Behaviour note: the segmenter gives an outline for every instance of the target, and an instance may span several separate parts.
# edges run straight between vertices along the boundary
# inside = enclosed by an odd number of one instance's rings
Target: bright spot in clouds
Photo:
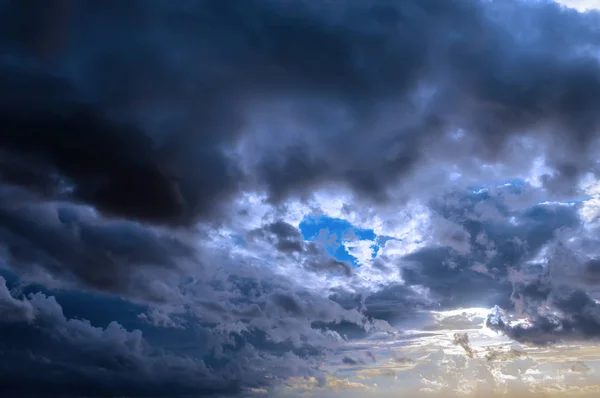
[[[576,9],[579,11],[583,12],[591,10],[600,10],[600,0],[554,0],[559,3],[568,7]]]

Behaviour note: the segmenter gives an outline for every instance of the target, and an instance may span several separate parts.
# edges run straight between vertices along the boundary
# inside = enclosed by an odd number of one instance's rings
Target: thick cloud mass
[[[537,344],[600,338],[598,140],[600,125],[600,13],[570,10],[551,1],[501,0],[232,0],[4,1],[0,6],[0,392],[20,396],[155,396],[252,394],[272,389],[291,378],[307,378],[320,387],[332,382],[321,363],[329,355],[339,356],[342,366],[365,364],[346,352],[347,346],[400,335],[437,311],[497,305],[485,324],[512,339]],[[324,228],[309,238],[300,227],[304,219],[342,220],[347,231],[338,235]],[[456,333],[454,343],[472,357],[476,355],[466,334]]]
[[[544,180],[550,187],[561,187],[590,165],[586,155],[597,134],[600,76],[594,47],[599,41],[598,14],[578,14],[548,3],[433,1],[410,2],[348,1],[323,3],[254,1],[244,2],[203,1],[196,5],[129,1],[126,6],[90,2],[62,3],[63,21],[55,22],[52,15],[43,16],[42,5],[8,2],[3,47],[12,55],[3,63],[3,132],[0,145],[6,152],[3,180],[55,196],[63,191],[56,186],[63,178],[72,189],[68,197],[92,204],[107,213],[158,223],[188,224],[197,215],[209,216],[220,202],[244,182],[261,184],[275,200],[332,181],[343,182],[368,198],[381,199],[393,182],[433,155],[460,165],[465,159],[444,158],[469,154],[487,162],[501,156],[515,135],[534,135],[550,153],[559,173]],[[465,130],[465,141],[454,152],[438,152],[448,146],[447,133]],[[580,155],[555,154],[546,137],[554,144]],[[38,167],[24,167],[21,155],[39,162]],[[49,36],[63,37],[48,54]],[[224,153],[242,145],[241,159]],[[558,38],[553,27],[559,23],[563,34]],[[37,26],[23,35],[23,28],[32,24]],[[245,167],[244,172],[236,171],[240,161]]]

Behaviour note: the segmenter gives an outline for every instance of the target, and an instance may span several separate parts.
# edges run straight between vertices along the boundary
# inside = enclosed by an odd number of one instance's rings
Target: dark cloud
[[[276,239],[275,245],[280,251],[287,252],[299,252],[303,250],[304,241],[299,230],[291,225],[282,221],[278,221],[269,225],[266,227],[268,231],[275,235]]]
[[[29,301],[15,299],[11,294],[6,285],[6,282],[4,278],[0,277],[0,313],[4,322],[25,322],[32,321],[35,316],[33,307]]]
[[[173,381],[178,380],[179,390],[177,394],[194,391],[208,393],[215,392],[225,388],[226,383],[211,376],[207,367],[199,361],[154,349],[143,338],[139,330],[130,332],[114,321],[105,327],[96,327],[84,320],[66,318],[61,307],[54,298],[38,293],[19,300],[21,306],[28,305],[34,315],[18,322],[14,319],[3,319],[0,328],[4,348],[0,366],[2,370],[1,389],[5,394],[27,396],[45,395],[50,396],[98,396],[162,394],[172,388]],[[185,378],[197,378],[196,382],[186,382]],[[26,321],[33,322],[34,327],[29,327]],[[3,282],[2,289],[7,289]],[[209,383],[216,383],[210,388]]]
[[[261,239],[267,242],[288,259],[302,265],[305,270],[322,274],[340,274],[344,276],[352,276],[352,267],[347,263],[336,259],[327,253],[322,245],[314,242],[305,242],[298,228],[280,220],[249,232],[249,237],[254,240]]]
[[[459,306],[468,306],[485,305],[485,300],[490,305],[500,300],[508,300],[511,290],[511,284],[500,280],[495,280],[489,276],[479,273],[471,268],[471,258],[455,257],[445,249],[423,249],[405,258],[410,262],[402,270],[403,279],[410,285],[423,286],[431,290],[434,300],[438,301],[443,308],[453,308]],[[470,285],[470,289],[459,289],[466,284]]]
[[[497,160],[515,136],[534,130],[540,140],[539,125],[566,145],[562,150],[582,149],[596,135],[598,123],[592,110],[598,99],[594,93],[600,82],[596,58],[575,49],[596,40],[598,33],[591,27],[596,16],[590,14],[581,16],[550,3],[529,4],[514,2],[481,4],[449,1],[442,6],[436,1],[412,2],[400,5],[382,1],[362,5],[357,2],[338,2],[321,10],[320,27],[311,31],[322,33],[319,46],[311,46],[311,54],[297,51],[298,60],[290,70],[310,88],[310,83],[325,81],[314,92],[315,97],[332,96],[343,109],[349,109],[352,128],[340,128],[340,135],[324,133],[317,148],[303,148],[294,143],[289,149],[274,153],[261,163],[261,175],[276,198],[288,191],[332,180],[344,182],[357,191],[373,198],[380,198],[394,179],[411,171],[435,140],[444,140],[443,134],[462,127],[466,133],[465,143],[439,155],[453,162],[467,153],[488,160]],[[572,40],[566,54],[557,57],[555,36],[548,26],[560,19]],[[588,163],[564,163],[564,153],[556,164],[562,179],[573,181]],[[531,35],[524,36],[514,20],[516,16],[527,19],[533,27]],[[392,102],[399,118],[386,125],[386,105]],[[307,20],[299,16],[285,33],[300,31]],[[300,51],[300,41],[290,41],[286,46],[291,54],[296,47]],[[429,98],[420,91],[429,84],[435,92]],[[327,25],[326,16],[337,16],[336,24]],[[356,164],[355,159],[370,159],[367,164]],[[290,37],[302,37],[279,35],[282,43]],[[353,100],[364,108],[357,112]],[[340,93],[352,101],[340,100]],[[312,67],[313,62],[319,62],[322,67]],[[564,135],[559,132],[564,129],[572,132]],[[336,77],[327,73],[335,68]],[[327,123],[327,130],[337,131]],[[326,56],[325,45],[331,46]],[[336,123],[332,116],[325,120]],[[294,179],[298,184],[285,184]]]
[[[351,276],[353,271],[351,266],[346,262],[332,258],[324,252],[323,248],[319,247],[313,243],[307,243],[306,253],[310,256],[304,263],[305,268],[314,272],[340,274],[346,276]]]
[[[35,105],[19,106],[5,106],[0,117],[4,126],[0,139],[0,146],[10,154],[2,157],[3,165],[2,180],[7,183],[25,186],[36,193],[47,197],[70,198],[79,202],[90,203],[106,214],[163,224],[181,224],[191,222],[196,214],[213,210],[222,192],[232,188],[227,169],[227,162],[216,148],[196,148],[194,154],[184,153],[186,149],[175,142],[170,149],[166,144],[158,148],[150,137],[132,127],[110,121],[93,110],[67,104],[59,110],[45,109]],[[192,168],[191,164],[183,164],[189,161],[191,156],[195,157],[193,166],[198,172],[190,172],[196,176],[181,180],[175,168]],[[199,189],[211,193],[203,198]],[[27,167],[23,165],[24,159],[28,160]],[[212,174],[206,174],[209,166]]]
[[[521,294],[517,296],[527,304],[526,312],[531,323],[527,325],[517,324],[512,326],[505,317],[489,316],[486,324],[493,329],[501,332],[518,341],[544,345],[564,340],[571,340],[597,338],[600,334],[600,306],[584,292],[580,290],[572,290],[567,292],[553,292],[549,294],[546,300],[539,301]],[[540,303],[539,308],[533,308],[535,301]]]
[[[600,259],[594,258],[587,261],[584,265],[584,272],[583,277],[586,282],[593,285],[598,285],[600,282]]]
[[[287,254],[302,252],[305,250],[305,243],[299,229],[285,222],[280,220],[262,227],[249,233],[250,238],[261,238],[263,239],[275,247],[280,252]]]
[[[377,361],[377,360],[375,356],[372,352],[368,351],[367,350],[366,355],[373,361],[371,362],[376,363]]]
[[[19,293],[18,283],[11,282],[12,289],[2,278],[0,335],[2,339],[0,365],[2,372],[0,390],[4,393],[25,396],[149,396],[227,395],[241,393],[243,389],[268,387],[272,383],[290,376],[306,377],[316,375],[316,362],[328,347],[335,343],[335,334],[311,329],[311,320],[361,323],[360,315],[342,311],[335,303],[313,296],[306,292],[286,293],[280,290],[268,291],[257,299],[259,310],[252,313],[241,310],[251,295],[229,297],[220,304],[219,327],[201,310],[196,319],[191,318],[184,329],[148,325],[135,316],[144,308],[112,311],[109,318],[97,314],[99,309],[105,311],[112,299],[100,296],[72,295],[59,292],[55,298],[28,286],[25,294]],[[76,300],[84,300],[86,305],[78,307]],[[121,318],[119,322],[110,319]]]
[[[453,336],[453,344],[459,346],[464,349],[464,350],[466,354],[469,358],[473,358],[473,350],[469,342],[468,334],[464,333],[456,332]]]
[[[432,299],[436,301],[444,308],[500,305],[505,308],[512,305],[510,298],[513,292],[513,285],[509,277],[510,268],[520,269],[522,265],[536,257],[546,244],[551,243],[557,233],[566,228],[577,228],[580,224],[578,208],[574,206],[565,206],[558,204],[537,204],[518,211],[509,209],[502,198],[472,194],[457,193],[459,206],[454,206],[455,200],[441,198],[442,205],[434,204],[432,208],[441,219],[435,221],[432,237],[435,243],[396,260],[406,284],[414,286],[422,286],[430,290]],[[491,219],[482,219],[472,210],[483,203],[496,210],[498,216]],[[467,285],[469,289],[460,288]]]
[[[79,286],[156,301],[171,300],[167,292],[161,291],[161,284],[154,279],[160,276],[168,277],[169,273],[180,273],[185,262],[195,261],[196,251],[186,242],[171,235],[147,229],[136,223],[125,221],[105,221],[96,217],[90,209],[64,204],[47,204],[16,207],[0,207],[0,229],[1,245],[6,251],[5,259],[10,266],[23,272],[46,272],[68,285]]]
[[[342,360],[343,363],[347,365],[353,365],[351,366],[359,365],[360,363],[360,362],[347,356],[344,356]]]
[[[402,277],[402,283],[389,283],[372,292],[361,294],[352,294],[338,290],[330,297],[347,308],[355,307],[363,309],[365,314],[375,319],[385,320],[394,325],[407,325],[419,318],[423,311],[472,307],[490,307],[497,305],[510,309],[520,307],[515,295],[514,271],[524,272],[532,261],[542,252],[546,245],[553,244],[556,235],[565,229],[578,228],[580,224],[578,207],[558,204],[537,204],[524,209],[512,210],[505,202],[503,197],[460,192],[455,192],[457,200],[445,198],[440,199],[444,206],[432,205],[434,215],[427,245],[407,255],[379,256],[372,265],[378,270],[384,261],[387,272],[398,269]],[[498,211],[493,219],[482,219],[472,210],[482,203]],[[449,239],[457,230],[464,239]],[[534,294],[533,289],[527,294]]]
[[[580,241],[589,239],[583,229],[564,230],[547,248],[544,263],[533,263],[511,272],[509,276],[513,286],[511,299],[518,314],[527,317],[529,324],[514,324],[506,314],[496,311],[488,317],[488,323],[492,328],[502,332],[517,340],[539,344],[547,344],[562,340],[573,340],[600,337],[600,305],[593,297],[597,295],[597,283],[594,278],[595,258],[581,259],[586,253],[575,251]]]
[[[367,296],[364,300],[364,308],[365,314],[376,319],[381,319],[393,324],[398,323],[401,321],[414,320],[417,312],[421,309],[430,308],[435,304],[410,288],[409,284],[390,284]]]
[[[239,188],[241,175],[236,171],[236,161],[225,153],[241,142],[241,160],[251,178],[277,199],[330,182],[344,183],[365,197],[384,199],[390,184],[424,162],[422,155],[453,145],[444,134],[463,128],[467,143],[438,155],[459,163],[465,153],[496,160],[512,135],[543,130],[555,134],[562,151],[584,151],[597,132],[600,82],[597,59],[581,50],[598,42],[596,14],[577,14],[551,3],[502,2],[423,1],[400,4],[383,0],[364,3],[352,0],[315,5],[307,2],[281,3],[257,0],[221,3],[214,0],[186,6],[159,1],[149,4],[132,0],[126,7],[92,2],[64,2],[54,15],[43,12],[43,4],[9,2],[3,45],[13,56],[3,61],[2,98],[0,147],[18,159],[5,161],[5,180],[54,196],[61,177],[73,186],[69,197],[95,206],[109,214],[164,224],[188,224],[198,216],[208,217]],[[565,153],[554,156],[559,173],[551,181],[574,180],[587,166],[585,154],[570,162]],[[40,48],[52,48],[52,64],[38,62]],[[24,171],[19,157],[34,158],[40,167]],[[20,28],[40,18],[44,21],[24,37]],[[563,27],[569,46],[551,30],[558,23]],[[516,21],[525,18],[531,31],[524,32]]]
[[[290,376],[318,376],[316,359],[345,339],[362,338],[389,325],[412,320],[427,310],[496,304],[530,316],[532,327],[510,326],[509,316],[494,312],[488,325],[516,339],[544,343],[559,339],[597,337],[600,317],[594,295],[597,266],[596,237],[590,236],[568,249],[588,256],[570,256],[575,268],[556,249],[547,268],[534,260],[557,239],[563,230],[583,231],[576,206],[522,204],[521,198],[546,200],[578,194],[580,177],[595,174],[600,86],[598,13],[577,13],[547,1],[340,0],[331,2],[248,0],[186,2],[160,1],[15,1],[0,2],[0,239],[3,263],[27,282],[113,294],[147,307],[135,316],[151,329],[143,333],[114,322],[92,323],[66,313],[51,293],[18,294],[24,286],[0,287],[0,386],[6,395],[117,396],[228,394],[266,386]],[[328,255],[319,242],[305,242],[297,228],[269,214],[242,232],[239,245],[226,244],[231,210],[245,194],[267,194],[267,202],[284,209],[290,196],[306,200],[320,187],[348,187],[355,206],[366,213],[376,206],[402,206],[407,199],[441,193],[440,203],[429,203],[433,216],[419,249],[407,255],[384,254],[359,270]],[[502,191],[446,195],[451,175],[461,181],[500,179],[529,172],[540,158],[549,169],[536,176],[543,188],[512,187]],[[370,273],[400,273],[395,281],[372,282]],[[468,338],[459,334],[455,341],[469,353]],[[157,326],[174,333],[160,340]]]

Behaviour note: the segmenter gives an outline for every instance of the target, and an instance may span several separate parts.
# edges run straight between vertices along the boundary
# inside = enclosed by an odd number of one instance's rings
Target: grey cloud
[[[577,197],[577,187],[573,185],[573,182],[581,171],[574,162],[564,162],[556,165],[555,175],[547,175],[542,176],[542,182],[547,190],[552,193],[556,193],[565,198],[570,198]],[[597,172],[593,168],[592,171]]]
[[[199,221],[227,223],[221,211],[242,192],[265,191],[276,204],[298,194],[302,200],[322,186],[347,186],[361,204],[384,202],[397,182],[405,184],[392,205],[430,189],[445,193],[449,172],[461,172],[465,177],[489,178],[487,164],[499,170],[494,178],[529,169],[534,157],[543,155],[555,173],[540,177],[548,195],[573,194],[577,179],[592,168],[599,122],[600,86],[598,14],[578,14],[549,2],[448,0],[295,2],[259,0],[182,2],[148,1],[63,2],[55,8],[36,2],[6,1],[0,5],[0,123],[0,235],[9,266],[22,274],[41,270],[74,286],[155,302],[154,310],[173,311],[214,344],[214,351],[194,360],[149,347],[139,332],[129,332],[115,323],[103,328],[65,317],[56,301],[41,295],[19,299],[0,289],[0,311],[15,322],[3,324],[0,333],[24,362],[2,362],[4,392],[110,396],[173,393],[172,382],[191,393],[230,393],[242,386],[262,388],[267,374],[277,378],[312,373],[315,359],[339,336],[365,336],[381,319],[396,323],[437,304],[444,308],[482,303],[517,304],[529,311],[543,303],[567,314],[557,319],[535,312],[533,330],[499,328],[516,338],[595,335],[598,308],[576,276],[558,290],[554,276],[517,282],[505,264],[520,270],[564,227],[578,228],[577,209],[537,206],[515,211],[505,198],[491,198],[487,208],[476,194],[460,198],[458,208],[431,205],[450,224],[439,225],[437,239],[453,249],[428,247],[403,258],[380,258],[374,267],[399,268],[406,284],[387,284],[372,292],[339,288],[328,299],[242,255],[218,256],[223,248],[209,245],[214,229],[197,239],[210,249],[190,274],[182,268],[198,254],[173,229],[193,226]],[[350,265],[330,258],[317,244],[305,243],[296,227],[278,221],[250,234],[278,251],[275,256],[311,272],[352,276]],[[595,274],[593,258],[582,269]],[[170,233],[149,224],[172,228]]]
[[[168,342],[166,349],[151,343],[140,330],[127,330],[120,324],[114,321],[102,326],[94,325],[85,319],[67,318],[55,297],[36,292],[19,299],[8,294],[6,301],[23,303],[33,309],[34,317],[4,318],[0,321],[0,334],[2,341],[0,364],[0,392],[22,396],[50,396],[54,397],[87,396],[101,397],[110,396],[159,396],[214,395],[220,396],[239,393],[244,388],[268,387],[273,380],[293,376],[305,377],[315,374],[315,364],[284,345],[268,343],[257,334],[222,334],[204,327],[192,328],[180,333],[192,334],[186,338]],[[161,330],[160,335],[169,335],[169,330]],[[154,342],[158,338],[154,332]]]
[[[411,283],[403,284],[396,283],[386,286],[371,294],[368,294],[364,300],[364,310],[365,314],[376,319],[381,319],[393,324],[414,319],[416,314],[419,310],[431,308],[434,303],[429,299],[414,291],[408,285]]]
[[[52,110],[39,110],[39,106],[29,105],[25,110],[13,105],[9,108],[4,107],[0,116],[5,126],[0,142],[2,149],[12,153],[11,157],[3,156],[3,169],[2,178],[4,182],[28,187],[31,191],[49,198],[63,198],[91,204],[108,214],[163,224],[184,223],[194,219],[194,214],[205,212],[215,207],[221,193],[231,188],[227,173],[227,165],[217,150],[202,149],[192,154],[185,154],[178,144],[157,149],[151,138],[136,130],[119,123],[110,121],[88,109],[72,109],[74,105],[66,104],[60,114]],[[202,170],[210,167],[214,174],[209,176],[200,174],[181,181],[172,168],[183,167]],[[203,197],[191,184],[196,184],[213,193],[212,197]],[[188,156],[196,156],[196,164],[182,164],[190,161]],[[23,158],[30,160],[26,169],[22,164]]]
[[[341,182],[369,199],[385,199],[389,185],[425,161],[424,154],[454,145],[443,135],[462,127],[466,142],[440,154],[440,160],[460,163],[465,151],[490,160],[502,155],[512,136],[534,130],[534,137],[544,136],[537,127],[556,135],[561,151],[585,151],[597,133],[600,78],[596,59],[580,49],[598,43],[597,15],[574,13],[551,3],[501,2],[426,1],[399,3],[382,0],[369,2],[283,3],[256,0],[223,4],[213,1],[184,5],[132,2],[125,8],[113,4],[75,3],[64,7],[70,16],[61,28],[66,39],[57,47],[50,65],[34,61],[37,45],[49,37],[41,26],[24,39],[7,20],[3,45],[12,52],[14,62],[4,61],[4,86],[2,119],[6,128],[0,140],[2,149],[49,164],[34,170],[22,170],[19,159],[8,163],[4,179],[56,197],[55,175],[41,170],[53,170],[74,185],[70,198],[92,204],[109,214],[165,224],[188,224],[198,216],[208,218],[245,183],[257,183],[278,200],[329,182]],[[3,18],[31,22],[41,6],[12,4]],[[581,161],[566,168],[557,162],[559,174],[570,182],[588,167],[587,156],[578,156]],[[241,162],[250,178],[243,178],[229,154],[238,143],[242,143]],[[280,126],[268,105],[279,99],[286,122]],[[549,26],[563,26],[568,46]],[[266,136],[256,133],[269,124],[276,130]],[[516,21],[526,19],[531,30],[525,32]],[[300,125],[301,138],[294,138],[293,125]],[[424,95],[428,86],[434,94]]]
[[[423,249],[406,257],[407,265],[402,267],[402,277],[408,285],[423,286],[431,290],[430,300],[437,302],[444,308],[453,308],[463,306],[492,305],[496,302],[507,303],[511,292],[511,284],[505,280],[496,280],[473,269],[474,262],[471,258],[453,257],[452,253],[446,250],[434,249]],[[459,288],[468,285],[469,289]],[[506,272],[502,268],[499,272]]]
[[[378,255],[373,261],[373,262],[371,266],[376,269],[380,271],[385,271],[389,270],[390,265],[389,262],[389,257],[385,255]]]
[[[570,370],[574,372],[581,373],[589,372],[590,370],[590,368],[584,363],[580,361],[578,361],[570,367]]]
[[[378,362],[377,361],[376,357],[375,356],[371,351],[367,351],[366,354],[372,361],[374,363]]]
[[[274,305],[285,312],[289,313],[293,316],[304,316],[304,311],[297,299],[293,296],[281,293],[273,293],[270,298]]]
[[[449,247],[462,254],[468,254],[470,250],[470,241],[471,237],[468,231],[462,226],[444,218],[440,218],[433,221],[434,227],[433,235],[441,244]]]
[[[590,239],[584,229],[562,230],[549,245],[545,254],[546,258],[543,264],[533,263],[516,271],[511,272],[509,276],[513,286],[512,300],[516,310],[530,319],[530,325],[511,325],[506,315],[493,315],[488,321],[492,327],[517,340],[542,344],[552,343],[561,340],[569,340],[585,338],[597,338],[600,334],[600,307],[594,297],[598,289],[594,276],[595,258],[583,258],[587,253],[579,251],[583,242]]]
[[[326,322],[335,322],[348,321],[360,325],[364,325],[368,322],[364,316],[354,308],[345,310],[335,301],[312,294],[308,291],[297,287],[297,291],[293,293],[289,292],[275,291],[268,296],[268,303],[272,303],[276,306],[278,311],[283,311],[292,316],[298,318],[303,318],[311,322],[321,321]]]
[[[475,141],[481,141],[480,151],[471,150],[481,156],[497,154],[510,133],[552,120],[571,126],[580,123],[576,115],[591,116],[587,102],[577,111],[571,112],[571,101],[583,101],[591,98],[579,84],[579,79],[589,79],[590,84],[599,85],[593,58],[564,61],[553,56],[551,35],[546,26],[546,19],[561,18],[575,25],[576,17],[549,3],[535,10],[522,3],[511,2],[504,6],[491,5],[489,10],[472,3],[449,2],[434,12],[434,2],[421,2],[397,8],[388,18],[404,22],[398,36],[391,36],[390,41],[400,40],[406,44],[403,34],[411,31],[414,37],[423,37],[417,50],[422,57],[410,57],[413,67],[426,82],[428,78],[441,83],[432,106],[437,112],[437,120],[432,122],[425,115],[416,129],[426,135],[442,131],[450,120],[468,129],[468,136],[478,130],[486,133],[475,137]],[[524,43],[511,33],[512,24],[508,19],[498,21],[498,16],[490,17],[501,8],[500,19],[516,12],[532,17],[539,32],[539,43]],[[356,170],[354,179],[348,182],[360,191],[374,193],[381,191],[380,178],[369,170]],[[411,157],[403,158],[401,153],[389,164],[384,161],[378,166],[387,180],[402,173],[415,160]],[[296,155],[304,162],[296,161],[297,165],[313,165],[305,169],[297,169],[306,178],[312,179],[319,162],[308,155]],[[411,128],[406,126],[406,134],[395,133],[406,146],[419,147],[419,139],[411,140]],[[570,25],[567,30],[579,30],[579,39],[584,41],[587,19],[593,16],[582,17],[582,26]],[[428,34],[411,24],[418,21],[431,28],[428,22],[437,22],[435,33]],[[594,133],[598,123],[593,122],[579,131],[579,138],[583,139]],[[358,141],[357,149],[375,148],[377,141],[370,135],[373,144]],[[551,78],[574,84],[560,87],[547,85]],[[432,59],[443,62],[444,74],[428,62]],[[452,33],[454,38],[447,43],[437,42],[438,38]],[[295,169],[284,167],[282,162],[282,173],[293,174]],[[587,39],[595,37],[598,33],[589,29]],[[535,45],[540,51],[533,53],[526,49]],[[335,168],[330,167],[331,178],[337,178]],[[489,18],[507,25],[490,23]],[[481,37],[479,44],[471,40],[475,37]],[[461,20],[461,27],[451,23]],[[367,183],[360,178],[370,176]],[[385,170],[395,170],[386,176]],[[557,117],[549,116],[554,110]],[[511,47],[511,53],[503,51]],[[522,86],[524,90],[512,90]],[[453,87],[461,90],[460,95]],[[455,79],[451,83],[445,79]],[[455,97],[466,99],[457,101]],[[339,148],[331,152],[339,153]],[[382,23],[380,33],[384,32]],[[447,100],[455,96],[452,102]]]
[[[275,249],[282,254],[289,260],[301,264],[304,269],[311,272],[332,274],[340,274],[344,276],[351,276],[353,272],[351,266],[345,262],[337,260],[328,254],[322,244],[315,242],[305,242],[298,228],[280,220],[249,232],[248,234],[251,239],[261,239],[269,243]]]
[[[34,308],[29,301],[23,300],[19,300],[13,297],[8,289],[4,278],[0,276],[0,316],[3,322],[29,322],[33,320],[35,316]]]
[[[442,307],[449,308],[460,306],[500,305],[504,307],[511,306],[510,298],[513,292],[513,285],[509,277],[509,268],[521,269],[529,261],[533,260],[544,247],[551,242],[561,230],[580,227],[578,208],[573,206],[549,205],[534,205],[518,211],[506,209],[501,197],[460,192],[454,192],[458,199],[459,206],[454,205],[455,201],[443,197],[431,207],[444,220],[451,219],[452,223],[444,221],[438,231],[460,231],[466,240],[458,247],[464,249],[469,248],[468,252],[429,245],[398,260],[403,278],[408,285],[421,285],[431,290],[431,299],[439,302]],[[480,203],[484,203],[492,208],[497,209],[502,218],[496,217],[492,220],[482,220],[471,212]],[[458,243],[452,239],[447,243],[451,248]],[[461,288],[468,285],[469,289]]]
[[[411,365],[415,363],[416,362],[412,359],[403,357],[394,357],[392,358],[395,363],[403,365],[407,364]]]
[[[464,349],[464,350],[466,354],[469,358],[473,358],[473,350],[469,342],[468,334],[464,333],[456,332],[453,336],[453,344],[457,345]]]
[[[305,250],[304,241],[299,230],[295,227],[287,223],[280,220],[269,224],[261,228],[251,231],[249,234],[250,238],[259,237],[265,240],[274,246],[278,250],[284,253],[288,253],[301,252]]]
[[[344,356],[342,360],[343,363],[347,365],[352,365],[352,366],[361,364],[360,363],[360,362],[351,358],[347,356]]]
[[[276,243],[278,249],[285,252],[285,251],[300,252],[303,248],[303,239],[301,235],[299,230],[291,225],[286,223],[282,221],[278,221],[269,225],[268,230],[275,235],[278,239]]]
[[[487,351],[485,356],[486,360],[491,361],[507,361],[522,357],[527,353],[517,348],[512,347],[506,351],[494,349],[495,348],[490,348],[485,351]]]
[[[262,342],[260,346],[255,342],[251,343],[259,349],[268,349],[274,345],[284,352],[298,350],[304,352],[320,353],[334,347],[342,341],[340,330],[347,326],[366,333],[379,327],[375,320],[370,319],[353,306],[344,307],[334,300],[324,297],[324,292],[316,291],[310,286],[304,286],[292,276],[285,276],[278,273],[278,268],[272,268],[267,265],[259,267],[239,267],[240,257],[234,255],[231,259],[219,258],[219,265],[214,268],[208,267],[203,277],[188,284],[182,283],[181,290],[184,304],[182,310],[190,325],[199,324],[211,329],[218,334],[229,334],[239,340],[252,342],[257,338]]]
[[[589,282],[588,283],[596,285],[600,283],[600,259],[593,258],[587,261],[584,266],[585,267],[583,276],[585,281]]]
[[[162,291],[161,282],[154,279],[160,276],[167,278],[183,273],[183,265],[196,259],[195,249],[183,240],[171,235],[150,230],[136,223],[125,221],[105,221],[95,216],[91,210],[66,204],[45,204],[17,207],[0,207],[0,226],[1,246],[5,248],[7,264],[23,272],[34,272],[37,266],[69,285],[74,285],[155,301],[171,300],[168,292]]]
[[[487,321],[488,326],[518,341],[544,345],[554,343],[563,340],[572,340],[590,338],[597,338],[600,332],[600,306],[581,290],[573,290],[562,293],[551,292],[538,308],[534,308],[535,303],[540,301],[535,298],[521,296],[526,305],[526,312],[529,316],[531,325],[512,325],[503,317],[489,317]]]
[[[118,323],[111,323],[105,328],[94,327],[88,321],[65,318],[61,307],[54,298],[38,293],[23,300],[35,309],[35,328],[24,328],[22,324],[6,323],[4,319],[0,329],[4,345],[11,349],[3,349],[1,390],[7,394],[61,396],[73,396],[144,395],[156,390],[164,391],[168,384],[178,379],[180,384],[188,377],[196,377],[201,391],[215,391],[208,380],[217,383],[202,362],[166,353],[155,352],[144,340],[140,331],[128,332]],[[185,390],[194,386],[183,384]]]
[[[304,261],[305,268],[314,272],[339,274],[340,273],[345,276],[351,276],[353,272],[351,267],[348,263],[334,259],[327,254],[324,250],[313,243],[308,243],[306,251],[309,257]]]

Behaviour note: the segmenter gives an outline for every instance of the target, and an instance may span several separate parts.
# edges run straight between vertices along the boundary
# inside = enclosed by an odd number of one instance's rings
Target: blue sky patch
[[[338,260],[347,262],[356,267],[359,266],[357,259],[348,252],[341,242],[345,241],[372,240],[377,242],[371,246],[374,250],[373,257],[377,255],[381,245],[393,238],[381,236],[377,236],[372,229],[364,229],[356,227],[347,221],[342,219],[325,216],[306,216],[298,226],[304,239],[308,241],[320,242],[328,253]]]

